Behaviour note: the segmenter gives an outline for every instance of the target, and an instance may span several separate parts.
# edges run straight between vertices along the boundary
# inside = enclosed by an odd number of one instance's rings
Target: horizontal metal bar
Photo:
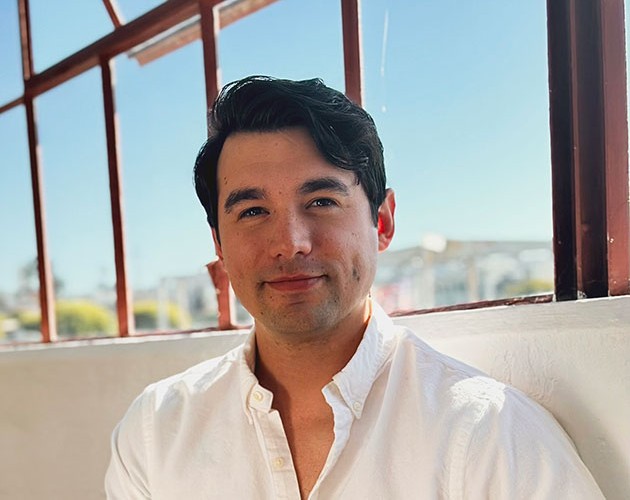
[[[11,109],[20,105],[24,104],[24,98],[25,97],[21,96],[1,106],[0,107],[0,114],[10,110]]]
[[[529,304],[548,303],[553,301],[553,294],[545,294],[533,296],[491,300],[480,301],[476,302],[437,307],[417,310],[413,310],[395,311],[389,315],[393,317],[398,317],[441,312],[468,310],[502,306],[511,306]]]

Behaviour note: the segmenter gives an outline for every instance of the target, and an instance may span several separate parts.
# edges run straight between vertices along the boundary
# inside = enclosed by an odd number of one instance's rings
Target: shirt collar
[[[394,345],[394,326],[391,319],[376,302],[372,301],[372,313],[363,337],[355,353],[346,366],[333,377],[333,383],[337,385],[343,399],[356,418],[360,418],[364,407],[365,401],[374,382],[383,365],[388,358]]]
[[[360,418],[366,398],[381,368],[388,357],[394,345],[394,326],[392,320],[376,302],[371,301],[372,313],[362,339],[355,353],[345,367],[333,377],[333,383],[337,386],[344,401],[356,418]],[[250,406],[261,407],[260,409],[270,410],[272,397],[271,393],[258,384],[258,380],[254,374],[256,354],[255,329],[253,326],[241,351],[238,362],[241,382],[241,397],[244,411],[250,423],[253,423]],[[262,400],[256,400],[253,395],[258,391],[265,396]]]

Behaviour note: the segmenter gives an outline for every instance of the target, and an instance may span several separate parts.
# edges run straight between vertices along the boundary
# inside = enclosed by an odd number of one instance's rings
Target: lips
[[[323,275],[311,276],[313,275],[294,275],[290,276],[282,276],[264,282],[266,285],[275,290],[285,292],[295,292],[306,291],[318,285],[324,277]]]

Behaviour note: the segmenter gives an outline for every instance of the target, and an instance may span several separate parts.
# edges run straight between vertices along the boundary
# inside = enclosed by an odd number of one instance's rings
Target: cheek
[[[224,243],[223,247],[224,263],[231,281],[235,281],[240,280],[249,273],[248,270],[251,269],[251,260],[252,256],[250,251],[248,251],[248,246],[243,244],[239,245],[232,245]]]
[[[370,287],[374,279],[376,270],[378,250],[378,241],[377,237],[370,234],[367,238],[364,234],[363,238],[356,234],[351,244],[353,253],[351,257],[352,267],[352,272],[351,277],[352,281],[356,286],[363,284]]]

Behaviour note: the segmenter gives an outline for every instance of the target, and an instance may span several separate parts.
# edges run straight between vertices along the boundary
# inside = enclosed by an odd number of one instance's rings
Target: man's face
[[[322,157],[307,131],[301,128],[290,128],[275,132],[248,132],[232,134],[225,142],[218,162],[218,220],[221,242],[217,244],[217,253],[223,260],[235,292],[244,306],[256,320],[257,327],[285,336],[315,337],[324,332],[331,332],[342,323],[365,314],[367,296],[374,277],[378,249],[385,249],[393,234],[393,218],[390,234],[383,236],[373,224],[367,198],[354,173],[333,166]],[[393,194],[389,193],[388,200],[380,210],[390,210],[393,217]]]

